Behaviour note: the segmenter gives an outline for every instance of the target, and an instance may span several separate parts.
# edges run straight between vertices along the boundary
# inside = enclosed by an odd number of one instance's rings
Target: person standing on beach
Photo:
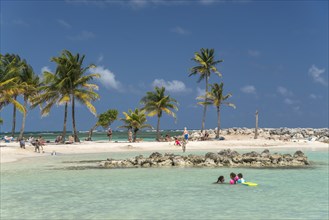
[[[109,141],[113,140],[112,139],[112,133],[113,133],[111,128],[109,127],[108,131],[107,132],[107,136],[109,137]]]
[[[186,142],[187,143],[188,142],[189,134],[186,127],[184,127],[183,135]]]

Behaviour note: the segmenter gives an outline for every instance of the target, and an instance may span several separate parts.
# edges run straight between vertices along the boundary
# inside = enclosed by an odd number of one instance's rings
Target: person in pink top
[[[231,177],[230,184],[236,184],[236,182],[238,178],[236,174],[232,172],[231,174],[230,172],[230,179]]]

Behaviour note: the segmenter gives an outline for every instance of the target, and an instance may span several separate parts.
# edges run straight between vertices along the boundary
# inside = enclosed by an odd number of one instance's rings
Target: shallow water
[[[302,169],[269,169],[225,168],[143,168],[121,169],[77,169],[86,166],[92,166],[96,163],[77,163],[82,160],[101,160],[109,157],[116,158],[125,158],[136,156],[136,153],[117,153],[51,156],[40,158],[31,158],[16,162],[1,165],[1,211],[0,219],[161,219],[304,219],[328,219],[328,152],[321,152],[311,151],[306,153],[310,160],[316,162],[312,168]],[[227,181],[230,172],[243,173],[246,180],[258,183],[258,187],[249,187],[241,185],[213,184],[219,175],[224,175]],[[205,152],[193,152],[201,154]]]
[[[25,138],[32,136],[36,138],[40,136],[41,136],[47,141],[54,142],[57,136],[62,134],[62,132],[25,132],[24,135]],[[156,138],[156,132],[152,131],[139,131],[137,134],[137,138],[140,138],[144,140],[142,141],[154,141]],[[127,131],[113,131],[112,141],[127,141],[128,137]],[[93,133],[92,140],[95,141],[108,141],[107,132],[102,131],[98,131]],[[161,135],[165,136],[167,134],[171,136],[172,137],[183,134],[182,133],[182,131],[167,130],[161,131]],[[89,132],[83,132],[79,131],[78,135],[81,141],[85,140],[88,136]],[[8,136],[12,135],[9,133],[0,133],[0,137],[2,137],[6,135]],[[67,137],[73,133],[69,131],[67,133]],[[16,133],[15,136],[16,137],[20,134]]]

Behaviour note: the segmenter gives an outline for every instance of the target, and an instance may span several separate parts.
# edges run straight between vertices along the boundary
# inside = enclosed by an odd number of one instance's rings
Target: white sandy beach
[[[101,141],[97,142],[86,142],[71,144],[47,144],[44,148],[44,153],[38,153],[34,152],[34,147],[27,145],[25,150],[19,147],[19,143],[14,142],[12,143],[0,143],[0,151],[1,155],[0,160],[1,163],[13,162],[24,158],[31,157],[49,156],[54,151],[61,154],[77,154],[111,152],[136,152],[136,156],[140,152],[158,151],[179,152],[181,151],[181,147],[175,146],[173,142],[143,142],[139,143],[117,142],[112,142]],[[315,150],[328,151],[329,147],[329,144],[316,141],[289,141],[289,142],[260,139],[252,139],[241,136],[235,136],[233,137],[228,137],[227,140],[219,141],[190,141],[187,145],[187,154],[191,151],[210,151],[215,152],[219,150],[228,148],[233,149],[267,149],[284,150],[288,149],[305,150]]]

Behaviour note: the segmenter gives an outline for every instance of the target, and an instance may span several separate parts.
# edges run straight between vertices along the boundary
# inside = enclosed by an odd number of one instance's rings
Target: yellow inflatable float
[[[250,186],[257,186],[258,184],[257,183],[249,182],[246,182],[242,183],[243,185]]]

